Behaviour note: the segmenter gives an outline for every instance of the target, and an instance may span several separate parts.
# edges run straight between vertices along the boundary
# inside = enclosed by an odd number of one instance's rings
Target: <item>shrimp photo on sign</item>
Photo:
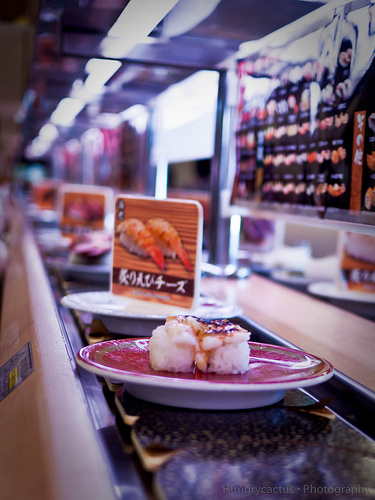
[[[202,245],[203,209],[199,202],[188,200],[160,200],[149,197],[139,197],[128,195],[121,195],[116,198],[115,209],[113,260],[111,283],[111,292],[118,296],[162,304],[166,304],[193,310],[198,304],[200,292],[200,272]]]

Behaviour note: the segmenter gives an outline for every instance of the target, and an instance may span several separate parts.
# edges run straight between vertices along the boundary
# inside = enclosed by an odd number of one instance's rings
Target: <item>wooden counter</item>
[[[5,275],[0,340],[0,366],[4,365],[11,357],[30,341],[35,370],[0,402],[0,468],[1,498],[5,500],[74,500],[109,500],[115,497],[108,470],[93,423],[87,410],[87,404],[77,382],[63,337],[56,313],[56,305],[49,286],[46,274],[30,230],[25,227],[21,215],[16,212],[12,221],[10,248],[10,261]]]
[[[336,369],[363,385],[375,391],[375,365],[373,356],[375,339],[375,323],[303,293],[273,282],[259,275],[253,274],[249,278],[236,280],[217,278],[203,278],[202,283],[202,290],[222,300],[240,305],[245,316],[296,346],[310,353],[324,358],[331,362]]]

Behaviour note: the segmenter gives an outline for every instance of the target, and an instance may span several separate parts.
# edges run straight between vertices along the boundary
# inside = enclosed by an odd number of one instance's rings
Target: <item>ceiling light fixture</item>
[[[178,2],[178,0],[158,0],[156,3],[155,0],[131,0],[121,14],[109,31],[107,35],[118,38],[134,39],[143,38],[150,34],[151,32],[170,11]]]
[[[43,139],[47,141],[53,142],[58,136],[59,134],[58,130],[55,125],[51,123],[47,123],[40,129],[39,134],[39,136]]]
[[[164,18],[178,2],[179,0],[143,0],[131,0],[129,2],[108,32],[108,36],[102,41],[101,46],[102,54],[106,57],[125,57],[138,43],[150,43],[147,37]]]
[[[119,59],[124,58],[136,45],[141,44],[146,44],[148,45],[157,43],[157,39],[149,36],[141,38],[134,40],[127,40],[123,38],[118,38],[110,36],[106,36],[102,41],[100,45],[100,50],[103,57]]]
[[[92,58],[87,63],[85,67],[85,71],[89,74],[88,75],[84,83],[85,89],[90,92],[100,92],[109,79],[115,74],[117,70],[121,67],[122,63],[119,61],[110,59],[106,59]]]
[[[59,103],[55,110],[51,115],[50,119],[53,124],[67,127],[71,125],[74,121],[76,117],[86,104],[85,101],[68,97],[62,99]]]

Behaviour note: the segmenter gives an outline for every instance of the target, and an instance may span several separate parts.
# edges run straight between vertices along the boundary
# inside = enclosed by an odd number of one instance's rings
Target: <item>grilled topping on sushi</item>
[[[218,319],[208,320],[197,318],[194,316],[172,316],[165,321],[175,320],[179,323],[190,325],[193,329],[198,338],[202,339],[203,338],[211,335],[217,337],[226,342],[242,342],[249,339],[249,332],[240,326],[227,319]]]
[[[251,333],[227,319],[207,321],[193,316],[175,316],[167,318],[165,324],[158,327],[153,331],[149,344],[150,364],[153,369],[177,372],[186,372],[193,371],[195,367],[204,372],[212,372],[229,374],[244,373],[249,368],[249,358],[250,350],[248,342]]]

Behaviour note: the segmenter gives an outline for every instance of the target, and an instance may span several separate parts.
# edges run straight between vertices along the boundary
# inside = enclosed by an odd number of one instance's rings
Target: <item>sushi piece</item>
[[[141,257],[151,257],[161,270],[165,270],[166,268],[164,256],[157,245],[153,236],[148,229],[147,229],[142,221],[136,218],[129,218],[119,224],[116,231],[120,242],[128,251]]]
[[[177,255],[188,271],[193,270],[187,253],[183,246],[182,241],[175,227],[168,221],[162,218],[152,218],[147,221],[146,227],[154,237],[157,244],[165,257],[169,257],[176,258]]]
[[[249,368],[250,348],[248,343],[250,332],[226,319],[214,320],[205,320],[192,316],[179,316],[168,317],[165,324],[159,326],[152,332],[152,336],[149,342],[149,356],[151,368],[158,371],[185,372],[191,372],[196,368],[203,372],[213,372],[221,374],[237,374],[246,372]]]
[[[112,236],[106,233],[94,232],[80,235],[75,238],[72,244],[69,256],[69,262],[73,264],[84,265],[95,265],[106,264],[110,265],[112,256],[111,252],[112,244]]]
[[[165,325],[158,326],[152,333],[152,336],[149,342],[149,350],[150,364],[152,369],[157,370],[176,372],[191,372],[194,370],[197,341],[194,331],[176,317],[171,317],[166,320]]]

